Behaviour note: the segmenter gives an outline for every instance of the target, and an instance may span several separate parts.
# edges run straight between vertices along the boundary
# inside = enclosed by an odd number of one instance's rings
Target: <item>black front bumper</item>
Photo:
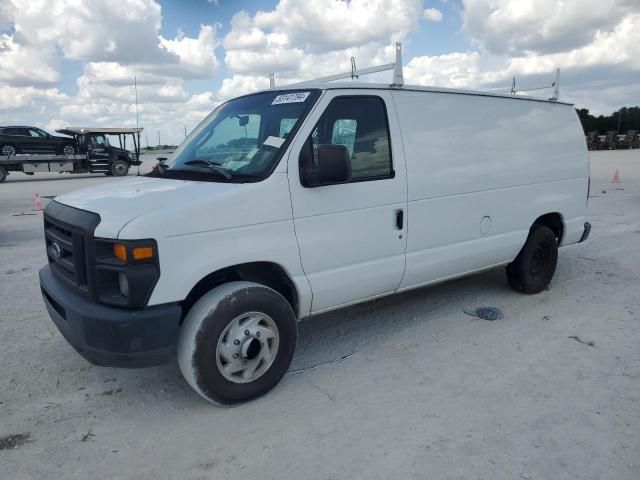
[[[131,368],[137,368],[161,364],[168,362],[175,348],[179,332],[182,309],[179,305],[171,305],[132,310],[110,307],[92,301],[72,291],[53,274],[51,267],[47,265],[41,269],[39,273],[44,302],[51,318],[67,341],[86,359],[95,365]]]

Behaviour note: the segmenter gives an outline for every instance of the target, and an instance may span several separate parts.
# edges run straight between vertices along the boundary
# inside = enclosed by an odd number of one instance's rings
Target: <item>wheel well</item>
[[[533,225],[542,225],[546,226],[552,230],[555,235],[560,245],[563,237],[563,231],[564,227],[561,215],[557,212],[553,212],[541,216],[536,219]]]
[[[195,302],[204,294],[214,288],[225,283],[242,280],[249,281],[261,284],[273,289],[282,295],[289,303],[297,317],[299,304],[297,291],[294,284],[282,267],[277,264],[270,262],[254,262],[229,267],[213,272],[202,279],[194,286],[183,302],[183,318]]]

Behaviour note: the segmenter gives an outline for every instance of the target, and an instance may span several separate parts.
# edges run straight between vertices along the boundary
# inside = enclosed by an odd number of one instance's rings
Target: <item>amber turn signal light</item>
[[[113,247],[113,251],[116,258],[123,262],[126,262],[127,258],[127,253],[125,245],[121,244],[114,244]]]
[[[153,258],[153,248],[151,247],[135,247],[137,248],[133,248],[132,255],[134,260],[142,260],[149,259]]]

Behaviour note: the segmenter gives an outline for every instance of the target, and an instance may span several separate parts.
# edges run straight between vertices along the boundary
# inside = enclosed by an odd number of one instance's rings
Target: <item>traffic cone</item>
[[[34,211],[41,211],[43,210],[43,206],[42,201],[39,194],[35,192],[34,197]]]
[[[619,171],[617,168],[613,176],[612,183],[620,183],[620,180]]]

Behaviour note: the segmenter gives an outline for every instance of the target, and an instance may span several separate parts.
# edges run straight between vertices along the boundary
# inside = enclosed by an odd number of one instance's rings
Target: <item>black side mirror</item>
[[[317,146],[317,153],[318,159],[316,165],[310,158],[310,152],[303,151],[301,155],[301,179],[303,186],[308,187],[345,183],[350,181],[352,177],[352,169],[349,151],[344,145],[322,144]],[[305,150],[310,150],[310,145],[307,143]]]
[[[154,171],[158,171],[160,174],[164,174],[168,166],[164,163],[167,159],[167,157],[157,157],[158,162],[153,168]]]

